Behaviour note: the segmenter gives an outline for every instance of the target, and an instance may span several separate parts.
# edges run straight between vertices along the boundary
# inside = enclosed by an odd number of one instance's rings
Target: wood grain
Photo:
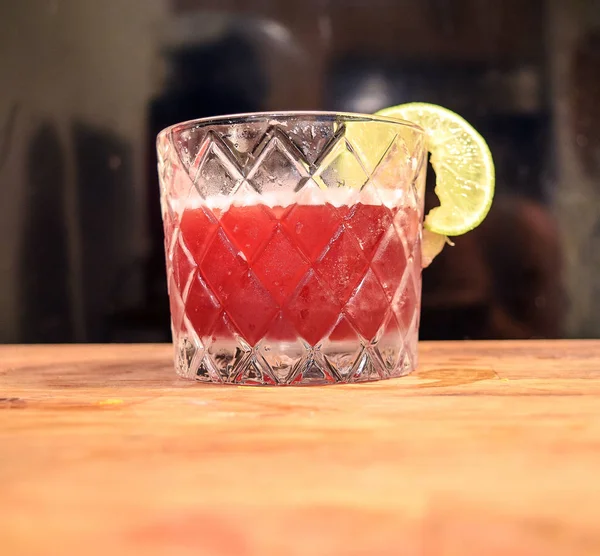
[[[451,343],[422,344],[419,372],[406,378],[366,385],[276,389],[204,386],[173,378],[169,346],[0,346],[0,554],[51,554],[288,555],[487,555],[567,556],[600,555],[600,341],[557,342]]]

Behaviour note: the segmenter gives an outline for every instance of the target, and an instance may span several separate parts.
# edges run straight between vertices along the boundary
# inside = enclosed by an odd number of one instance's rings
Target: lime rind
[[[430,160],[436,175],[436,183],[435,192],[440,201],[440,205],[429,212],[425,219],[424,226],[432,232],[447,236],[455,236],[463,234],[477,227],[483,220],[491,207],[495,185],[493,158],[487,144],[480,134],[462,117],[445,108],[425,103],[410,103],[381,110],[376,114],[415,122],[425,130],[428,150],[431,155]]]

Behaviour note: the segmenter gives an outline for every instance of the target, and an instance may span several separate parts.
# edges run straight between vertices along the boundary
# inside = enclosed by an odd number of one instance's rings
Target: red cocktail
[[[374,120],[374,132],[387,134],[375,163],[361,159],[336,122],[337,115],[325,115],[300,122],[293,116],[231,124],[173,128],[178,141],[165,135],[161,174],[172,323],[178,372],[184,376],[212,382],[255,384],[315,384],[371,380],[406,374],[415,366],[421,283],[422,159],[412,159],[401,132],[421,145],[421,130],[398,123]],[[424,150],[419,146],[414,156],[423,158]]]
[[[181,219],[179,237],[173,251],[174,276],[170,286],[186,301],[184,305],[172,302],[172,312],[182,324],[184,315],[196,334],[205,342],[232,338],[236,335],[251,347],[264,338],[280,341],[292,341],[299,337],[312,347],[327,339],[335,341],[355,338],[357,334],[366,339],[372,339],[386,322],[396,297],[401,299],[391,325],[400,324],[405,330],[409,327],[419,305],[418,290],[413,280],[407,279],[402,291],[398,291],[407,268],[408,260],[419,255],[415,251],[420,223],[418,213],[392,208],[358,203],[352,206],[335,207],[330,204],[310,206],[269,207],[264,205],[232,206],[224,211],[202,207],[184,210]]]

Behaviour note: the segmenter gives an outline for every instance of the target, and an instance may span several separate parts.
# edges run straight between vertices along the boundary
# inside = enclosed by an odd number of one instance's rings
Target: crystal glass
[[[157,139],[169,291],[176,370],[180,376],[206,382],[263,385],[303,385],[369,381],[405,375],[416,367],[421,287],[421,239],[426,159],[423,131],[418,126],[392,119],[358,114],[301,112],[235,115],[182,123],[163,130]]]

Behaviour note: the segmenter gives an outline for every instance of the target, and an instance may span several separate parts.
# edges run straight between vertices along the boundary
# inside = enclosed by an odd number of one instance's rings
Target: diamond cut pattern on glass
[[[203,198],[213,195],[226,195],[235,191],[244,179],[236,159],[232,156],[227,147],[213,132],[209,132],[189,170],[197,190]]]
[[[247,178],[257,192],[270,193],[280,191],[297,191],[309,176],[308,166],[303,160],[301,154],[290,140],[276,129],[269,138],[259,154],[253,167],[248,173]]]
[[[188,263],[194,266],[202,259],[208,245],[219,227],[216,218],[207,210],[200,208],[193,210],[188,210],[183,212],[179,228],[180,231],[178,241],[182,255],[188,258]],[[178,259],[183,262],[183,258]]]
[[[300,363],[306,355],[306,343],[302,340],[298,338],[297,333],[294,327],[281,312],[280,312],[272,322],[269,329],[266,333],[264,338],[256,348],[257,353],[261,356],[265,363],[270,366],[272,373],[280,384],[288,384],[296,374]]]
[[[293,324],[296,331],[311,345],[316,345],[334,326],[338,318],[341,306],[333,294],[312,269],[306,275],[285,307],[284,312],[286,319]]]
[[[255,356],[250,356],[243,367],[238,372],[233,379],[233,382],[237,384],[250,385],[275,385],[277,382],[268,364],[264,364]]]
[[[207,248],[205,253],[199,265],[200,271],[210,286],[218,299],[225,305],[228,298],[240,288],[248,271],[247,261],[234,249],[223,230],[219,230]]]
[[[182,292],[185,296],[185,288],[179,288],[175,282],[174,276],[171,272],[167,283],[168,285],[169,301],[172,325],[175,330],[181,329],[183,319],[185,312],[185,306],[182,297]]]
[[[337,382],[359,382],[403,375],[415,365],[420,288],[419,256],[422,191],[422,154],[411,152],[409,140],[382,127],[386,140],[377,140],[377,150],[332,121],[317,125],[263,122],[248,125],[248,129],[222,124],[197,133],[189,129],[158,139],[159,165],[174,336],[179,374],[205,381],[244,384],[327,384]],[[296,204],[282,206],[248,205],[239,202],[242,193],[250,196],[279,190],[295,195]],[[323,187],[351,186],[356,193],[344,205],[314,204]],[[393,210],[382,204],[384,188],[396,188],[398,205]],[[237,202],[206,205],[205,196],[236,196]]]
[[[364,341],[350,323],[343,312],[328,338],[322,345],[322,350],[329,365],[335,368],[342,381],[347,381],[350,377],[356,362],[364,348]]]
[[[392,308],[400,326],[401,333],[406,336],[411,329],[412,323],[419,308],[420,293],[415,286],[414,281],[410,273],[405,276],[403,284],[399,289],[392,303]]]
[[[297,371],[290,384],[317,385],[333,384],[340,381],[340,378],[335,367],[331,365],[323,356],[317,347],[309,353],[302,365],[299,366]]]
[[[221,338],[213,341],[206,347],[203,362],[204,366],[209,369],[218,376],[218,381],[228,383],[232,382],[236,375],[243,369],[251,354],[251,350],[245,345],[234,341],[225,341]]]
[[[277,225],[277,221],[269,208],[264,206],[257,207],[231,206],[222,216],[220,220],[221,227],[225,230],[227,235],[232,242],[244,255],[246,261],[250,262],[254,259],[256,254],[260,249],[269,239]]]
[[[345,218],[345,228],[351,231],[365,256],[370,259],[385,233],[389,228],[393,221],[392,211],[384,205],[367,205],[360,203],[356,203],[349,211]]]
[[[173,258],[173,251],[178,239],[179,229],[176,223],[175,215],[169,215],[163,214],[163,226],[165,238],[164,239],[165,252],[167,260],[172,264]]]
[[[351,370],[351,382],[362,382],[378,380],[386,377],[382,373],[377,359],[373,357],[369,349],[365,347],[357,358],[353,367]]]
[[[402,139],[396,139],[389,147],[372,173],[370,182],[376,189],[383,190],[396,189],[395,184],[401,183],[410,184],[414,179],[413,159]],[[408,187],[406,191],[402,190],[398,191],[401,193],[408,193]]]
[[[175,167],[168,185],[168,195],[167,192],[167,185],[163,183],[163,191],[161,194],[161,205],[163,216],[173,220],[180,216],[184,206],[188,204],[188,200],[192,200],[194,194],[198,195],[193,187],[189,176],[184,170],[179,167]]]
[[[404,338],[400,330],[400,327],[394,313],[390,312],[387,317],[387,321],[382,328],[380,337],[376,345],[371,349],[376,353],[384,368],[387,375],[394,375],[402,363],[401,359],[404,345]]]
[[[189,129],[173,130],[170,134],[169,140],[172,147],[172,158],[179,168],[186,173],[193,177],[194,171],[193,166],[195,160],[201,159],[201,153],[204,153],[211,141],[206,141],[207,133],[207,129],[199,128],[195,129]],[[161,144],[160,137],[157,143]]]
[[[234,295],[230,295],[224,305],[227,314],[236,327],[242,337],[251,345],[256,344],[264,335],[278,311],[278,307],[273,298],[251,271],[249,271]]]
[[[363,276],[368,263],[352,233],[343,228],[330,242],[326,250],[316,263],[315,267],[319,275],[328,286],[341,304],[345,303]]]
[[[175,281],[178,291],[184,292],[193,272],[196,267],[195,259],[193,257],[189,252],[181,237],[179,237],[173,249],[171,259],[173,267],[173,272]]]
[[[185,331],[180,340],[180,346],[175,359],[177,373],[186,378],[193,378],[201,381],[210,382],[217,378],[209,372],[206,368],[201,365],[205,350],[205,347],[195,332],[193,326],[191,326],[185,315],[180,326],[183,331]]]
[[[332,237],[341,225],[341,219],[334,208],[328,204],[312,206],[295,204],[285,215],[282,224],[291,239],[296,242],[300,249],[309,261],[315,261],[321,254],[330,241]]]
[[[235,328],[226,313],[223,311],[217,318],[212,328],[210,335],[212,342],[216,342],[218,340],[234,340],[236,335]]]
[[[301,153],[303,158],[310,166],[314,165],[319,157],[327,150],[327,146],[333,141],[339,128],[339,124],[328,121],[319,122],[295,121],[287,129],[287,133],[290,139]]]
[[[251,126],[215,126],[214,130],[217,135],[222,138],[229,149],[240,162],[240,164],[246,174],[254,165],[255,159],[259,150],[259,145],[263,143],[266,133],[271,127],[270,123],[265,121],[257,121]]]
[[[197,348],[188,337],[184,335],[179,341],[176,351],[175,365],[177,374],[178,374],[184,378],[194,378],[198,377],[198,380],[210,381],[210,375],[202,373],[199,376],[194,369],[193,362],[197,352]]]
[[[329,339],[331,342],[344,341],[350,338],[359,341],[360,339],[355,329],[350,322],[343,312],[342,313],[339,318],[331,332],[330,331]]]
[[[404,242],[406,250],[407,257],[415,256],[418,249],[420,258],[420,248],[421,226],[416,207],[407,206],[399,208],[394,218],[394,226],[397,232],[398,236],[404,238]]]
[[[385,123],[372,123],[365,132],[364,126],[356,125],[351,125],[347,126],[345,136],[346,141],[352,146],[353,151],[369,175],[373,175],[378,168],[382,166],[382,161],[391,149],[398,145],[400,141],[395,128]]]
[[[363,338],[370,338],[374,337],[382,324],[389,306],[389,303],[385,292],[372,270],[369,269],[365,275],[362,281],[346,304],[344,311],[348,319],[356,330],[361,334]]]
[[[194,330],[201,331],[204,335],[208,335],[221,311],[221,305],[202,278],[198,273],[195,272],[187,289],[185,308],[186,314]]]
[[[396,232],[394,227],[390,227],[381,242],[370,266],[379,280],[389,300],[393,298],[407,268],[407,258],[402,240]]]
[[[368,175],[362,165],[351,144],[347,141],[342,132],[332,147],[318,163],[318,167],[313,176],[314,181],[322,188],[337,187],[347,187],[359,189],[368,181]]]
[[[280,306],[284,305],[286,300],[292,295],[301,278],[310,269],[309,264],[283,231],[278,228],[253,265],[253,269],[256,275]]]

